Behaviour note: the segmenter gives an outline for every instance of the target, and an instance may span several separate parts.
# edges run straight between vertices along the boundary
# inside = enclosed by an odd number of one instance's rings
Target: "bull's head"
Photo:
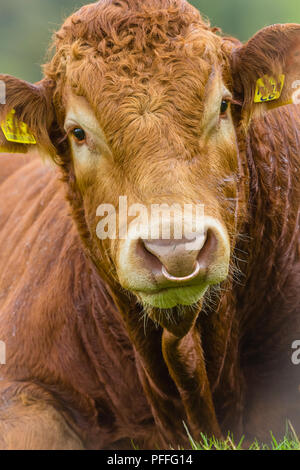
[[[275,25],[262,30],[244,45],[232,39],[222,37],[205,23],[196,10],[183,0],[103,0],[82,8],[68,19],[56,36],[56,49],[53,58],[44,68],[45,78],[35,86],[5,75],[0,77],[6,84],[6,104],[1,106],[1,122],[12,108],[20,120],[25,122],[35,136],[39,146],[61,166],[68,189],[68,196],[81,236],[97,268],[107,280],[135,296],[152,318],[171,331],[186,331],[193,323],[207,289],[225,280],[228,274],[232,252],[245,210],[247,187],[243,184],[246,165],[242,157],[245,134],[251,117],[258,112],[291,100],[292,86],[300,60],[300,25]],[[275,88],[281,95],[274,100],[270,95],[274,90],[266,90],[267,96],[257,87],[257,80],[266,76],[273,77]],[[31,146],[5,142],[3,134],[1,144],[25,152]],[[261,96],[261,103],[255,103],[255,92]]]

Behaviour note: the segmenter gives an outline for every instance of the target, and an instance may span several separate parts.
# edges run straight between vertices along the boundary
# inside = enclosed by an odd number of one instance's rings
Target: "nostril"
[[[139,239],[137,243],[137,253],[139,257],[143,260],[148,269],[149,269],[154,272],[159,272],[161,271],[162,263],[158,257],[151,251],[150,250],[147,245],[147,241],[140,239]]]
[[[198,254],[197,259],[201,267],[206,268],[209,266],[215,253],[217,249],[217,245],[218,243],[217,238],[213,230],[208,228],[205,242]]]
[[[137,242],[136,249],[136,253],[143,262],[143,265],[151,272],[156,276],[160,276],[163,264],[159,258],[151,251],[150,250],[148,245],[147,244],[147,240],[145,244],[145,240],[139,239]]]
[[[161,273],[162,265],[163,267],[163,262],[161,258],[161,254],[157,253],[155,249],[155,244],[153,240],[144,240],[140,239],[138,243],[138,252],[143,259],[146,267],[151,271],[157,275],[157,274]]]

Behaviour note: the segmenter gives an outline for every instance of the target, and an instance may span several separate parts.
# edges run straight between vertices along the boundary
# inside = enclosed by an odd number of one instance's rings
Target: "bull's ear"
[[[54,120],[54,112],[52,104],[52,99],[53,83],[48,80],[43,80],[35,84],[32,84],[8,75],[0,75],[0,152],[18,152],[25,153],[32,148],[38,146],[48,153],[54,156],[56,152],[49,136],[50,130]]]
[[[264,28],[255,35],[245,44],[235,49],[232,54],[233,80],[236,96],[243,104],[243,115],[248,122],[250,117],[254,114],[287,104],[293,103],[300,104],[300,24],[278,24]]]

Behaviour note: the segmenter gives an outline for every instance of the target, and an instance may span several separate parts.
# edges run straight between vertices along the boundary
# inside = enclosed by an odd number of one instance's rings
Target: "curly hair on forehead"
[[[195,29],[208,32],[216,32],[217,28],[211,28],[209,22],[203,19],[198,11],[184,0],[159,0],[142,2],[135,0],[103,0],[84,6],[67,19],[60,30],[55,35],[53,43],[55,51],[53,59],[44,66],[44,72],[47,77],[57,80],[65,69],[67,63],[71,60],[79,60],[85,57],[103,59],[107,62],[118,62],[118,55],[130,52],[130,56],[143,54],[145,59],[145,54],[162,55],[183,48],[184,42],[194,33]]]
[[[54,55],[44,67],[45,77],[53,80],[56,84],[53,100],[58,114],[64,116],[64,87],[67,82],[76,94],[86,96],[86,90],[98,90],[100,97],[100,83],[105,75],[108,81],[106,86],[112,91],[117,80],[117,96],[121,99],[122,92],[133,86],[136,93],[155,76],[156,80],[166,84],[180,72],[178,62],[183,59],[188,63],[188,73],[185,66],[181,64],[181,72],[197,85],[203,85],[208,77],[210,65],[220,59],[224,60],[221,47],[222,39],[215,34],[218,28],[211,28],[209,22],[203,19],[198,11],[185,0],[147,0],[143,2],[135,0],[103,0],[92,4],[86,5],[69,17],[55,36],[53,41]],[[87,98],[93,101],[98,97],[92,96]]]
[[[103,0],[85,6],[71,16],[56,35],[58,46],[64,43],[71,43],[80,37],[83,40],[96,47],[99,51],[103,52],[103,41],[106,41],[109,50],[111,45],[112,52],[116,52],[121,47],[129,47],[141,51],[153,46],[175,38],[179,36],[184,36],[187,29],[194,23],[201,24],[205,29],[210,29],[209,22],[204,21],[196,9],[184,0],[157,0],[153,1],[123,0],[118,1],[110,0]]]

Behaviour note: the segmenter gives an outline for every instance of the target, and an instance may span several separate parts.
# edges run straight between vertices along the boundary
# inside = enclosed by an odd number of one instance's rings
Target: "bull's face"
[[[196,58],[191,65],[185,57],[175,57],[172,64],[155,59],[149,53],[148,62],[155,62],[146,71],[150,78],[144,83],[144,73],[134,80],[129,76],[120,77],[119,67],[108,68],[96,91],[97,106],[91,106],[92,98],[88,89],[83,90],[85,97],[76,95],[67,88],[64,127],[69,139],[76,180],[82,196],[87,224],[95,246],[101,246],[100,251],[108,254],[111,264],[107,266],[107,258],[98,261],[106,263],[104,269],[114,272],[123,288],[135,294],[145,306],[163,309],[196,304],[203,296],[209,285],[221,283],[227,276],[230,256],[230,233],[234,233],[237,177],[237,145],[230,107],[232,96],[222,77],[221,65],[208,63]],[[159,70],[159,79],[155,73],[156,66]],[[141,63],[137,58],[135,68]],[[120,81],[125,89],[120,91]]]
[[[86,221],[93,245],[92,252],[98,254],[96,261],[105,272],[109,271],[126,291],[134,294],[153,319],[166,323],[167,316],[174,321],[174,310],[184,316],[185,311],[199,310],[199,303],[210,285],[218,284],[226,278],[229,269],[231,237],[235,230],[238,167],[237,160],[237,141],[230,108],[233,98],[224,59],[220,50],[221,40],[208,31],[181,26],[185,29],[184,40],[164,37],[162,44],[140,50],[137,43],[121,49],[104,40],[100,57],[90,66],[86,59],[92,52],[87,48],[77,50],[85,56],[80,66],[77,59],[70,63],[66,72],[67,82],[62,93],[64,103],[63,124],[69,140],[75,177],[83,200]],[[123,38],[132,34],[128,25],[118,33]],[[148,25],[151,15],[145,15],[144,24]],[[165,18],[167,31],[171,28]],[[182,20],[177,16],[178,26]],[[90,80],[94,75],[92,87]]]
[[[167,314],[177,311],[176,322],[193,310],[197,311],[209,286],[221,283],[228,275],[232,249],[241,216],[241,202],[246,193],[241,191],[242,167],[238,145],[237,128],[245,130],[254,109],[253,100],[257,79],[269,73],[276,78],[286,66],[286,87],[293,79],[299,39],[299,27],[295,25],[273,27],[258,34],[245,46],[221,38],[211,31],[196,11],[185,2],[161,0],[161,9],[144,7],[140,3],[127,0],[122,2],[101,2],[85,7],[68,20],[57,36],[57,51],[52,61],[45,67],[46,80],[34,88],[21,82],[23,88],[35,95],[34,107],[40,99],[48,114],[36,113],[43,125],[27,110],[19,113],[49,150],[51,145],[45,136],[46,130],[56,148],[69,188],[69,199],[74,208],[74,214],[94,262],[100,271],[137,298],[154,320],[169,328],[173,319]],[[232,111],[236,96],[242,101],[244,112]],[[19,102],[15,103],[12,92],[6,108],[20,106]],[[10,77],[4,77],[11,90],[17,86]],[[292,51],[283,65],[282,57],[288,49]],[[264,62],[260,42],[267,50]],[[196,315],[190,315],[191,325]]]

